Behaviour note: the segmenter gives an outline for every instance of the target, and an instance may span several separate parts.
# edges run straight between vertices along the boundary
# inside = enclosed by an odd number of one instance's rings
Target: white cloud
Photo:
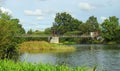
[[[36,16],[36,18],[39,22],[39,20],[44,20],[46,16],[51,15],[55,12],[52,10],[45,10],[37,9],[35,10],[24,10],[25,15],[32,16]]]
[[[0,7],[0,10],[4,13],[12,14],[12,11],[9,9],[2,7]]]
[[[39,9],[37,9],[33,11],[31,10],[24,10],[24,12],[26,15],[33,16],[42,16],[43,15],[43,11]]]
[[[92,10],[97,8],[91,4],[87,3],[79,3],[79,5],[78,5],[81,10],[87,11]]]
[[[102,16],[99,18],[103,21],[108,18],[103,16]]]
[[[42,16],[47,14],[51,14],[55,12],[51,10],[45,10],[37,9],[35,10],[24,10],[24,13],[29,16]]]
[[[37,20],[43,20],[45,18],[43,16],[39,16],[38,18],[37,16]]]

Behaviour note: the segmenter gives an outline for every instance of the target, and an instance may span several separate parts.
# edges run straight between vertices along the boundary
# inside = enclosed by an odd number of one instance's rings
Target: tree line
[[[74,41],[80,43],[105,43],[109,42],[120,43],[119,39],[120,40],[119,36],[120,38],[120,28],[119,19],[115,16],[110,16],[110,17],[106,19],[101,23],[98,22],[97,17],[93,16],[91,16],[84,22],[77,19],[73,17],[68,13],[64,12],[60,13],[57,13],[54,20],[53,25],[52,27],[45,29],[46,30],[42,32],[38,30],[34,31],[31,30],[31,29],[26,33],[31,34],[50,34],[54,33],[52,31],[54,30],[56,35],[90,35],[90,32],[97,32],[95,31],[99,32],[99,37],[100,35],[103,39],[104,37],[104,41],[101,42],[100,40],[88,38],[65,38],[62,40],[63,42],[66,41]]]

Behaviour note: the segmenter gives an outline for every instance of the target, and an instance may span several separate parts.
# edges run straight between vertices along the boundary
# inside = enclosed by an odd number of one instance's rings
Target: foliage
[[[83,35],[90,35],[90,32],[100,31],[99,24],[96,17],[92,16],[91,15],[85,23],[84,24],[81,20],[80,22],[79,20],[74,18],[69,14],[65,12],[61,13],[57,13],[55,18],[55,22],[53,24],[52,28],[50,28],[56,31],[58,35],[80,35],[78,36]],[[91,39],[87,38],[80,38],[76,39],[72,38],[69,40],[67,39],[69,38],[65,38],[65,40],[63,41],[62,39],[63,42],[66,41],[66,40],[70,41],[70,40],[75,41],[79,43],[81,42],[84,43],[86,42],[89,43],[91,42]]]
[[[38,30],[33,31],[31,28],[29,31],[28,29],[27,35],[32,35],[37,36],[42,35],[43,36],[48,35],[46,32]],[[44,41],[42,40],[47,41],[48,41],[48,38],[46,37],[41,37],[43,38],[39,37],[25,37],[25,41]],[[49,32],[48,31],[48,33],[49,33]]]
[[[33,34],[33,32],[31,28],[30,30],[28,30],[27,34]]]
[[[67,32],[63,35],[82,35],[81,31],[73,31],[71,32]]]
[[[22,42],[22,39],[14,37],[17,35],[25,33],[24,29],[22,27],[19,23],[19,20],[18,19],[14,19],[9,15],[6,13],[2,13],[0,10],[0,51],[3,52],[3,54],[4,57],[7,57],[8,55],[9,53],[10,56],[11,52],[15,52],[16,48],[18,43]],[[5,54],[4,53],[6,53],[7,53],[7,55]]]
[[[73,43],[70,42],[74,42],[78,43],[80,41],[77,41],[81,38],[75,37],[66,37],[62,38],[61,36],[60,41],[60,42],[64,43],[68,42],[69,45],[70,43],[73,44]],[[67,32],[63,35],[68,36],[81,36],[82,35],[81,31],[73,31],[71,32]]]
[[[54,21],[52,29],[56,31],[58,33],[56,34],[62,35],[67,32],[70,32],[78,30],[78,27],[82,22],[76,19],[75,19],[69,14],[65,12],[61,13],[57,13],[55,19],[55,23]]]
[[[0,71],[95,71],[94,68],[84,67],[86,66],[73,68],[67,66],[61,65],[55,65],[55,66],[48,64],[43,64],[41,63],[35,64],[23,62],[19,62],[15,63],[14,61],[8,60],[0,60]]]
[[[85,23],[81,24],[79,27],[80,32],[81,30],[81,34],[89,35],[93,28],[92,29],[91,24]]]
[[[119,36],[120,38],[120,27],[118,18],[117,18],[114,16],[110,17],[108,18],[110,19],[106,19],[101,25],[102,29],[102,37],[104,37],[106,41],[116,41],[120,39]]]
[[[109,17],[109,19],[107,19],[100,25],[98,22],[96,17],[92,16],[91,15],[85,23],[83,23],[83,22],[73,18],[71,15],[65,12],[61,13],[57,13],[55,18],[55,22],[54,22],[52,27],[50,28],[56,31],[58,33],[56,34],[63,35],[75,35],[73,34],[77,35],[76,34],[80,36],[81,35],[90,35],[90,32],[97,32],[95,31],[99,32],[99,36],[103,36],[101,37],[105,39],[104,42],[115,41],[118,43],[120,43],[119,39],[120,40],[119,36],[120,38],[120,26],[118,18],[114,16]],[[80,38],[74,41],[77,41],[75,42],[86,43],[101,43],[101,41],[96,39],[95,37],[95,39],[85,38]],[[72,41],[71,40],[73,41],[75,39],[71,38],[72,39],[68,40],[68,38],[65,38],[65,39],[61,41],[65,42],[66,40],[68,41]]]
[[[89,38],[80,38],[78,43],[81,44],[91,44],[92,42],[92,38],[88,37]]]
[[[44,32],[46,34],[51,34],[51,28],[46,28]]]
[[[29,34],[39,35],[44,34],[44,32],[39,30],[32,31],[34,30],[31,29],[29,30],[28,30],[27,34],[31,35]]]
[[[91,30],[89,31],[98,31],[99,29],[99,24],[96,17],[92,16],[90,16],[88,20],[87,19],[86,24],[90,24]]]
[[[92,16],[90,16],[88,20],[84,23],[79,25],[79,30],[81,30],[81,33],[89,35],[91,31],[92,32],[99,31],[99,24],[96,17]]]

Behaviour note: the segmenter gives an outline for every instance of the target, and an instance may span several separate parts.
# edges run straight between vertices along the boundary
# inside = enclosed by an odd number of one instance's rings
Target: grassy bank
[[[49,64],[44,64],[38,63],[40,64],[34,64],[23,62],[16,62],[16,63],[10,60],[0,60],[0,71],[94,71],[92,68],[82,67],[71,68],[67,66],[62,66],[58,65],[54,66]]]
[[[60,44],[53,44],[43,41],[31,41],[27,42],[23,42],[21,45],[20,43],[20,51],[29,51],[33,50],[31,51],[38,50],[36,51],[41,50],[59,50],[66,51],[64,50],[68,51],[72,51],[71,50],[73,51],[77,48],[70,46],[68,46]]]

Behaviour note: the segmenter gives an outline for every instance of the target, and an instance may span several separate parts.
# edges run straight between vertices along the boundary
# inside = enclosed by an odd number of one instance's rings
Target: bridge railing
[[[31,35],[26,34],[22,35],[17,35],[14,37],[92,37],[89,35],[55,35],[57,36],[49,35],[44,35],[46,34],[42,35]]]

